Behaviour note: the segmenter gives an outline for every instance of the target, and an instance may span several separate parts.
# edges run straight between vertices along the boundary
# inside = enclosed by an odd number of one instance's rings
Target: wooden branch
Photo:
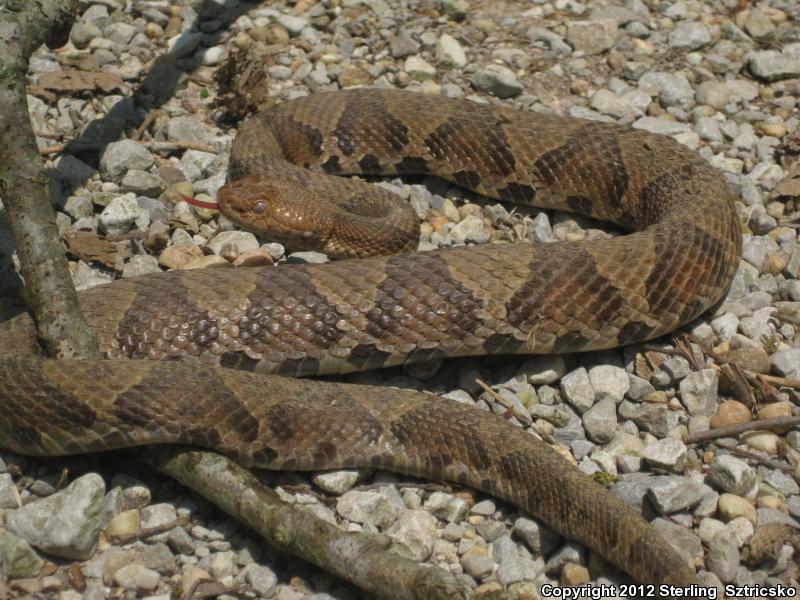
[[[144,147],[155,152],[167,152],[185,150],[196,150],[206,152],[214,152],[213,146],[201,142],[185,141],[150,141],[148,142],[138,142]],[[57,144],[43,148],[38,151],[42,156],[66,152],[71,153],[86,151],[96,151],[103,148],[105,144],[89,143],[77,141],[73,141],[66,144]]]
[[[349,581],[361,589],[380,597],[407,600],[469,598],[471,594],[464,584],[449,573],[436,567],[423,566],[391,552],[373,536],[360,533],[348,533],[280,499],[276,493],[262,484],[248,471],[227,458],[214,453],[169,446],[155,446],[143,450],[146,461],[158,470],[194,490],[223,510],[259,533],[277,550],[297,556]]]
[[[722,427],[695,433],[688,435],[686,441],[687,444],[693,444],[716,439],[733,436],[746,432],[754,430],[770,430],[774,428],[781,428],[790,427],[800,423],[800,416],[785,416],[770,419],[758,420],[726,427]]]
[[[77,8],[77,0],[7,0],[0,12],[0,143],[0,193],[7,212],[20,263],[20,273],[25,282],[26,301],[36,323],[38,336],[49,356],[68,358],[88,358],[97,356],[96,343],[79,310],[78,300],[57,231],[54,212],[48,194],[48,179],[37,147],[28,112],[26,92],[26,75],[30,56],[45,41],[52,47],[66,42]]]

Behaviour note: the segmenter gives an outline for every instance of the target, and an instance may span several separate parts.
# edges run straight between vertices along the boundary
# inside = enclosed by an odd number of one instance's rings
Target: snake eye
[[[253,207],[253,212],[258,215],[263,214],[266,210],[266,203],[262,201],[257,201]]]

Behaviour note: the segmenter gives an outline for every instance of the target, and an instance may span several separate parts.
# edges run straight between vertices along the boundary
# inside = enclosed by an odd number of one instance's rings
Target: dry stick
[[[195,491],[263,536],[277,550],[300,557],[331,573],[348,580],[363,590],[381,597],[408,600],[469,598],[471,594],[464,584],[442,569],[422,566],[413,561],[392,553],[374,537],[359,533],[349,533],[281,500],[276,493],[259,482],[252,473],[221,455],[166,446],[158,446],[145,449],[144,457],[150,465]]]
[[[800,423],[800,416],[785,416],[770,419],[758,420],[746,423],[712,429],[707,431],[698,432],[688,435],[686,441],[687,444],[694,444],[711,440],[738,435],[738,434],[754,430],[761,430],[785,427],[790,427]]]
[[[138,142],[147,149],[157,152],[165,152],[183,150],[196,150],[206,152],[214,152],[213,146],[201,142],[185,141],[153,141],[149,142]],[[61,153],[66,151],[73,152],[99,150],[105,146],[94,143],[71,142],[66,144],[58,144],[42,148],[39,152],[42,156]]]
[[[44,164],[37,147],[28,112],[26,90],[26,75],[30,56],[43,42],[53,49],[66,43],[77,7],[77,0],[7,0],[0,11],[0,155],[0,196],[5,204],[20,263],[20,273],[25,282],[26,301],[36,323],[38,336],[49,356],[65,358],[89,358],[98,356],[96,342],[80,312],[78,302],[56,226],[54,212],[50,201]]]

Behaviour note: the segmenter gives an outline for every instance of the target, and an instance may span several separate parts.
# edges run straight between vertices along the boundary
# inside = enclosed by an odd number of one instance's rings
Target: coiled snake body
[[[289,216],[299,216],[301,240],[316,227],[328,252],[357,255],[407,248],[415,221],[372,192],[372,186],[329,175],[433,173],[491,197],[569,210],[617,224],[633,232],[616,238],[549,244],[501,244],[273,268],[165,272],[93,288],[81,294],[81,306],[108,358],[155,359],[122,367],[116,361],[76,363],[19,358],[2,362],[0,378],[0,445],[26,454],[63,454],[163,442],[191,443],[217,449],[255,467],[307,469],[370,465],[468,484],[518,504],[566,535],[585,543],[641,581],[688,583],[694,571],[636,514],[528,434],[487,413],[423,394],[263,376],[207,366],[162,362],[175,356],[215,364],[245,363],[263,372],[296,375],[339,373],[400,364],[435,357],[511,353],[573,352],[614,347],[662,335],[699,316],[722,297],[739,262],[740,231],[731,193],[722,177],[696,155],[671,139],[610,124],[522,112],[481,104],[389,90],[359,90],[315,95],[278,105],[248,122],[240,129],[231,154],[231,183],[219,196],[239,220],[266,214],[285,231]],[[325,226],[310,225],[308,211],[285,203],[295,195],[307,196],[313,214],[329,196],[340,196],[349,214],[335,208],[320,217]],[[7,348],[10,339],[32,339],[30,319],[18,318],[0,328],[0,346]],[[371,235],[380,216],[387,216],[385,248]]]

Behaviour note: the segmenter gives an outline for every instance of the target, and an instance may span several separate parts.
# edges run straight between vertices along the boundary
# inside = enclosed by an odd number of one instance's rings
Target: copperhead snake
[[[371,185],[333,175],[432,173],[492,198],[568,210],[616,224],[632,233],[609,239],[543,244],[495,244],[290,266],[165,272],[92,288],[81,294],[81,307],[108,359],[145,358],[139,363],[46,361],[26,356],[0,361],[0,445],[23,454],[46,455],[94,451],[150,443],[180,442],[217,449],[248,465],[273,469],[317,469],[370,465],[472,486],[519,505],[567,537],[578,539],[644,583],[690,583],[695,570],[635,513],[528,433],[488,413],[416,392],[299,380],[218,368],[216,364],[248,366],[262,372],[296,376],[352,372],[434,358],[504,353],[574,352],[616,347],[657,337],[695,319],[723,297],[740,260],[740,230],[731,192],[722,177],[701,158],[672,139],[612,124],[517,111],[497,106],[391,90],[356,90],[316,94],[275,106],[242,125],[230,153],[230,183],[218,196],[237,221],[266,217],[276,225],[279,240],[295,228],[303,245],[351,256],[410,250],[418,224]],[[31,319],[21,316],[0,327],[0,349],[34,347]],[[341,206],[322,209],[330,197],[342,198]],[[305,208],[286,202],[299,195],[306,198]],[[300,225],[286,225],[293,215]]]

